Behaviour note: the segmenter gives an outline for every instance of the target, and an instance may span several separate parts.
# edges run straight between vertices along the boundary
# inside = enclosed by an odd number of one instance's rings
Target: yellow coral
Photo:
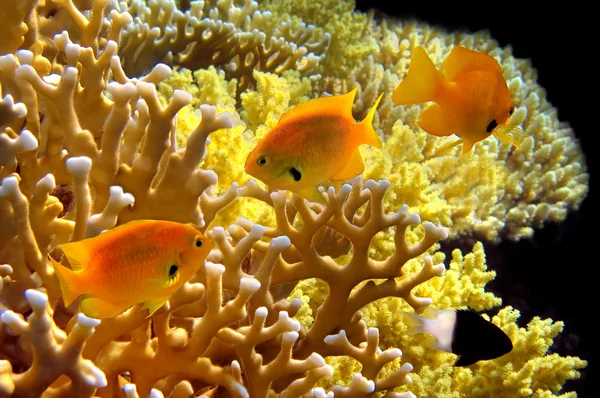
[[[509,307],[503,308],[491,320],[509,335],[515,347],[512,352],[495,360],[479,362],[474,368],[456,368],[452,366],[456,359],[455,355],[426,348],[430,337],[423,335],[405,336],[406,327],[398,314],[402,311],[412,311],[405,301],[395,298],[385,298],[369,304],[361,310],[363,321],[378,328],[382,347],[398,347],[403,350],[404,358],[411,358],[411,364],[416,365],[410,390],[420,397],[432,397],[491,396],[556,396],[566,380],[579,377],[579,370],[586,366],[586,362],[574,357],[562,357],[548,352],[553,340],[562,330],[563,323],[535,318],[524,328],[519,328],[516,323],[519,312]],[[484,291],[486,284],[495,278],[495,272],[487,270],[482,243],[477,243],[471,252],[465,256],[458,250],[454,250],[452,260],[444,276],[429,280],[414,290],[417,295],[431,298],[434,306],[441,309],[469,307],[479,311],[489,310],[501,304],[501,300],[492,293]],[[303,324],[312,324],[312,314],[327,296],[326,285],[312,279],[298,284],[291,296],[299,298],[310,307],[302,313]],[[337,383],[348,384],[360,369],[360,364],[351,358],[337,357],[326,359],[335,371],[335,378],[326,378],[318,384],[328,389]],[[418,268],[418,261],[408,261],[406,270]],[[435,261],[443,261],[443,255],[438,252],[437,257]],[[390,365],[390,371],[399,368],[400,364]],[[412,239],[419,239],[416,231]]]
[[[297,73],[289,72],[281,77],[274,74],[254,71],[253,75],[257,82],[257,89],[241,94],[241,104],[243,108],[242,117],[248,122],[250,129],[256,130],[258,126],[264,125],[270,128],[276,124],[283,113],[287,111],[291,106],[301,101],[306,99],[305,95],[311,90],[310,82],[306,79],[300,79]]]
[[[219,104],[226,105],[235,105],[236,87],[236,79],[226,81],[224,72],[216,69],[213,65],[206,69],[199,69],[193,72],[184,68],[173,71],[170,77],[159,84],[159,91],[161,95],[161,100],[165,101],[171,98],[173,91],[177,89],[188,91],[192,96],[191,108],[196,108],[201,104],[206,104],[215,105]]]
[[[456,368],[452,366],[456,359],[455,355],[441,352],[425,347],[431,338],[426,335],[403,335],[406,328],[397,312],[409,310],[403,301],[392,298],[388,298],[369,305],[362,311],[367,322],[378,327],[381,333],[384,347],[395,346],[402,348],[405,358],[411,358],[416,367],[411,391],[421,397],[458,397],[466,395],[476,397],[499,396],[515,397],[544,396],[556,396],[566,380],[579,377],[579,370],[586,366],[586,362],[574,357],[562,357],[548,352],[553,340],[563,330],[563,323],[535,318],[524,328],[518,327],[516,322],[520,312],[510,307],[503,308],[492,318],[492,322],[503,329],[513,341],[514,350],[495,360],[483,361],[469,368]],[[419,286],[417,294],[433,298],[433,306],[441,309],[469,307],[479,311],[489,310],[501,304],[501,299],[485,290],[485,285],[495,278],[495,272],[486,270],[483,245],[477,242],[472,252],[464,256],[458,249],[452,252],[453,257],[448,269],[442,278],[433,279]]]
[[[561,387],[567,379],[580,377],[579,370],[586,366],[586,362],[574,357],[562,357],[547,352],[553,340],[563,329],[563,322],[554,322],[550,319],[542,320],[536,317],[523,329],[515,325],[520,312],[510,307],[504,307],[492,318],[492,322],[503,329],[512,338],[514,350],[499,359],[479,363],[470,368],[454,368],[452,364],[454,358],[447,354],[445,359],[436,363],[433,367],[427,366],[422,368],[413,379],[412,391],[423,397],[445,396],[456,397],[467,395],[474,397],[504,396],[509,397],[575,397],[573,393],[560,394]]]
[[[332,42],[321,69],[322,76],[314,87],[318,95],[324,91],[337,95],[359,85],[359,90],[354,109],[358,113],[366,112],[367,106],[382,92],[386,93],[375,117],[375,125],[383,129],[383,135],[397,136],[398,122],[408,126],[413,132],[386,146],[384,150],[394,154],[394,164],[414,163],[408,173],[379,167],[371,170],[370,177],[401,180],[409,174],[416,174],[415,191],[423,186],[423,176],[430,180],[429,199],[435,203],[421,215],[435,217],[449,227],[451,235],[463,235],[474,231],[487,240],[498,242],[505,237],[515,240],[530,236],[547,221],[562,222],[570,209],[577,209],[587,194],[589,177],[586,170],[584,157],[571,129],[557,120],[556,113],[546,99],[545,91],[536,83],[536,73],[529,61],[515,59],[510,48],[500,48],[487,32],[467,33],[454,33],[416,21],[373,20],[367,15],[353,12],[353,1],[332,2],[324,0],[318,3],[294,2],[263,2],[260,7],[274,10],[278,19],[292,13],[332,34]],[[410,61],[411,49],[418,45],[424,46],[438,67],[456,43],[491,55],[500,62],[514,101],[519,105],[512,119],[530,136],[520,150],[512,150],[509,145],[499,143],[493,137],[478,144],[475,151],[467,157],[457,158],[458,150],[445,157],[433,157],[434,150],[446,142],[446,138],[431,137],[416,127],[416,121],[424,106],[394,106],[389,98],[396,85],[406,74]]]
[[[323,0],[318,2],[306,1],[266,1],[261,3],[261,9],[274,11],[276,17],[284,19],[290,16],[295,16],[322,29],[331,34],[331,43],[322,68],[329,73],[336,74],[347,74],[351,73],[352,68],[363,61],[365,56],[378,51],[378,45],[375,39],[369,35],[369,29],[371,21],[370,16],[360,13],[353,12],[355,8],[354,1],[342,0],[343,1]]]

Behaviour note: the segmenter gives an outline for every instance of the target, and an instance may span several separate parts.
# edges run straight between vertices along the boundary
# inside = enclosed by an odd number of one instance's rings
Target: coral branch
[[[23,373],[11,377],[14,387],[12,391],[13,396],[21,396],[40,395],[62,374],[68,376],[71,381],[68,387],[60,387],[61,392],[78,396],[88,396],[97,388],[106,387],[106,379],[103,373],[92,362],[81,357],[81,352],[86,341],[100,321],[85,317],[82,313],[78,316],[77,323],[71,332],[66,336],[54,323],[48,311],[48,299],[46,295],[36,290],[27,290],[25,294],[33,310],[32,314],[26,322],[12,311],[7,311],[2,314],[1,321],[30,345],[33,352],[33,362],[29,369]]]

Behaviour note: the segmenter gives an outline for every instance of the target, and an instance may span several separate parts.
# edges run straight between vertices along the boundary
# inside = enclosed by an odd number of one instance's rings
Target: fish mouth
[[[255,169],[254,171],[252,167],[246,167],[245,170],[246,173],[251,176],[255,178],[259,178],[260,180],[260,178],[257,174]]]
[[[249,174],[250,174],[250,158],[248,158],[245,163],[244,168],[245,172]]]
[[[254,166],[255,160],[252,155],[252,152],[248,157],[245,163],[244,167],[244,171],[248,174],[254,177],[259,178],[255,175],[256,169]]]

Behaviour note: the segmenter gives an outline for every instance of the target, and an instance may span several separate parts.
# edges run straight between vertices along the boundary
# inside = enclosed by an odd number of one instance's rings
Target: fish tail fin
[[[374,146],[381,149],[382,145],[381,139],[380,139],[372,125],[372,122],[377,108],[384,94],[382,92],[375,102],[375,103],[369,111],[366,116],[361,122],[357,124],[357,128],[358,132],[362,135],[361,139],[361,143]]]
[[[411,63],[406,77],[396,88],[392,95],[392,101],[396,104],[402,104],[406,105],[417,104],[435,100],[437,90],[443,81],[442,76],[426,52],[423,47],[419,46],[413,49]]]
[[[80,295],[78,287],[79,278],[76,272],[60,264],[49,255],[48,257],[52,264],[59,281],[62,293],[64,303],[65,307],[70,306],[76,298]]]
[[[406,334],[425,333],[429,334],[433,336],[436,322],[440,312],[437,308],[430,306],[423,311],[422,315],[417,314],[404,311],[401,312],[408,327]]]
[[[403,320],[408,327],[408,328],[405,334],[410,335],[425,332],[425,319],[418,315],[413,313],[402,311]]]

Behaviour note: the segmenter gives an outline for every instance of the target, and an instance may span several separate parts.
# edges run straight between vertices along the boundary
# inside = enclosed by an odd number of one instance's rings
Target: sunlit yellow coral
[[[298,74],[291,71],[284,73],[281,77],[275,74],[254,71],[253,75],[257,82],[256,90],[250,90],[241,94],[242,116],[247,123],[250,129],[255,130],[260,126],[264,125],[270,128],[276,124],[283,113],[287,111],[291,106],[308,99],[305,95],[311,91],[311,85],[309,80],[305,78],[301,79]],[[266,132],[263,128],[262,133]],[[260,138],[259,134],[256,138]]]
[[[430,181],[429,199],[437,202],[422,215],[440,216],[437,212],[444,208],[442,220],[449,226],[451,235],[462,235],[475,232],[485,239],[497,242],[505,238],[516,240],[533,235],[535,229],[550,221],[562,222],[570,209],[577,209],[588,192],[588,180],[583,153],[570,127],[560,122],[544,91],[537,82],[537,74],[530,61],[514,58],[510,47],[501,48],[488,32],[452,32],[416,21],[374,20],[365,14],[353,13],[355,2],[322,0],[319,5],[287,1],[280,2],[268,1],[261,4],[262,9],[271,8],[281,19],[288,13],[297,15],[332,34],[332,43],[321,69],[322,75],[314,88],[317,93],[341,94],[356,86],[360,87],[355,104],[355,111],[363,112],[382,91],[385,95],[375,117],[376,126],[382,127],[386,136],[395,135],[395,124],[399,121],[413,130],[412,139],[407,136],[385,147],[385,151],[394,152],[393,164],[415,163],[409,173],[426,176]],[[416,120],[426,105],[396,106],[389,99],[391,93],[407,72],[413,47],[424,46],[438,68],[455,44],[489,54],[498,60],[517,108],[510,122],[522,127],[529,137],[520,149],[516,150],[492,137],[478,144],[470,155],[458,158],[459,148],[444,157],[434,157],[434,150],[447,142],[447,138],[429,136],[416,126]],[[379,167],[371,169],[369,177],[397,179],[407,175]],[[415,182],[423,183],[419,177]]]
[[[503,329],[513,341],[514,348],[512,352],[496,360],[480,362],[468,368],[456,368],[452,366],[453,359],[449,354],[443,363],[437,363],[434,367],[424,366],[413,378],[412,391],[420,397],[449,396],[487,397],[491,396],[506,397],[576,397],[574,393],[561,393],[561,387],[567,379],[579,377],[579,370],[587,363],[575,357],[562,357],[547,352],[553,340],[563,329],[563,322],[554,322],[549,319],[543,320],[537,317],[530,321],[525,328],[517,327],[516,322],[519,317],[519,311],[509,307],[504,307],[492,318],[492,322]],[[452,390],[439,390],[443,386],[452,385]],[[435,395],[444,391],[444,395]]]

